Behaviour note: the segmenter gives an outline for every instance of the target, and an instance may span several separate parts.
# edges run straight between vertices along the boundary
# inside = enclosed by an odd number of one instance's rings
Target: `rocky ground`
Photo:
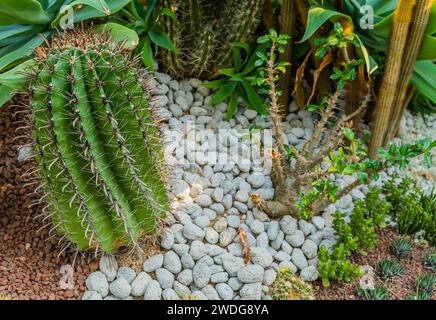
[[[34,166],[31,161],[24,162],[27,153],[26,149],[18,149],[18,146],[26,144],[26,140],[22,138],[16,139],[22,134],[16,129],[21,125],[12,116],[18,109],[7,105],[0,112],[0,293],[15,299],[76,299],[80,297],[85,289],[85,276],[95,270],[98,265],[80,257],[76,257],[76,253],[63,250],[63,245],[59,243],[59,239],[53,236],[53,232],[49,233],[50,228],[41,228],[48,223],[42,221],[41,212],[43,205],[35,206],[28,208],[33,198],[29,195],[36,189],[34,185],[26,185],[27,181],[22,175],[33,170]],[[66,285],[60,285],[61,280]]]
[[[265,157],[252,157],[261,142],[268,144],[267,129],[272,128],[272,123],[252,110],[247,110],[240,106],[237,114],[229,121],[223,121],[228,106],[224,103],[214,106],[210,106],[211,92],[196,79],[177,82],[164,73],[155,73],[154,104],[161,119],[166,151],[166,159],[172,173],[170,177],[172,212],[166,219],[160,238],[161,253],[144,258],[142,270],[134,270],[128,266],[122,266],[110,257],[104,257],[100,263],[100,270],[90,274],[86,281],[87,290],[82,299],[224,299],[271,299],[269,288],[276,278],[278,267],[288,267],[305,281],[316,281],[318,276],[316,255],[320,245],[330,247],[336,242],[331,224],[331,213],[339,209],[349,212],[353,207],[353,200],[363,198],[368,186],[359,187],[327,209],[323,216],[315,217],[309,222],[288,216],[278,220],[272,220],[264,213],[258,210],[249,196],[256,193],[266,200],[271,199],[275,193]],[[298,147],[313,134],[315,115],[305,110],[300,110],[292,103],[289,108],[290,113],[283,125],[286,132],[287,143]],[[404,141],[415,140],[420,135],[434,137],[434,128],[428,129],[422,126],[422,120],[408,113],[402,129]],[[427,181],[419,182],[426,188],[434,183],[435,172],[424,169],[422,159],[413,161],[412,174]],[[349,177],[335,176],[336,184],[345,185],[351,181]],[[245,247],[249,247],[249,257],[243,255]],[[262,129],[262,135],[256,136],[256,129]],[[387,173],[382,173],[382,179],[377,184],[387,178]],[[245,234],[249,245],[243,242]],[[429,123],[434,123],[434,116]]]
[[[249,197],[256,193],[266,199],[272,199],[274,192],[267,161],[259,151],[260,142],[269,144],[268,130],[273,126],[269,120],[258,116],[256,112],[241,107],[231,121],[223,121],[227,105],[210,106],[211,92],[196,79],[178,82],[161,73],[157,73],[153,99],[161,119],[167,159],[170,170],[172,213],[165,219],[157,247],[145,245],[146,254],[139,256],[102,257],[100,263],[78,258],[73,266],[72,290],[60,285],[77,255],[64,250],[55,237],[49,237],[49,229],[40,229],[45,223],[39,217],[42,206],[29,208],[33,186],[26,186],[21,174],[32,168],[32,163],[23,161],[29,150],[20,147],[27,141],[13,138],[21,135],[15,131],[19,124],[13,122],[12,114],[17,110],[8,106],[0,114],[0,273],[0,293],[19,299],[215,299],[270,299],[269,288],[274,281],[278,267],[288,267],[306,281],[317,281],[316,256],[320,244],[330,247],[335,243],[330,214],[336,210],[351,211],[353,200],[364,197],[368,186],[362,186],[327,209],[323,215],[308,222],[287,217],[274,221],[256,208]],[[288,143],[299,147],[313,132],[315,116],[307,111],[300,111],[291,103],[289,116],[283,124]],[[427,128],[421,118],[407,113],[399,140],[410,142],[424,136],[435,137],[435,115],[426,121],[433,127]],[[436,169],[427,170],[421,158],[413,161],[408,173],[417,178],[421,187],[429,191],[435,183]],[[337,176],[336,183],[346,185],[350,178]],[[320,298],[330,297],[328,293],[321,291]],[[249,247],[249,256],[244,256],[244,249]],[[245,234],[249,245],[244,245],[244,238]]]

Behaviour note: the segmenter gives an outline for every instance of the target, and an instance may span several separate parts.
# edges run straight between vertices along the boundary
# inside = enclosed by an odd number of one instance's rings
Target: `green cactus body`
[[[110,254],[121,246],[135,245],[142,232],[151,233],[156,229],[156,217],[163,214],[169,208],[164,179],[164,170],[162,149],[159,143],[159,134],[152,117],[148,103],[148,97],[136,75],[136,70],[120,48],[104,37],[76,32],[62,38],[39,59],[37,71],[31,82],[31,103],[33,114],[35,148],[48,203],[53,221],[58,231],[72,242],[78,250],[100,249]],[[86,44],[86,49],[79,44]]]
[[[164,6],[170,8],[177,15],[175,20],[165,16],[163,25],[164,29],[178,49],[178,53],[168,52],[163,52],[163,61],[165,68],[175,76],[180,77],[186,77],[190,76],[210,78],[216,76],[218,69],[225,67],[230,60],[231,50],[230,44],[234,42],[247,42],[257,27],[264,0],[224,0],[220,1],[204,0],[164,0]]]

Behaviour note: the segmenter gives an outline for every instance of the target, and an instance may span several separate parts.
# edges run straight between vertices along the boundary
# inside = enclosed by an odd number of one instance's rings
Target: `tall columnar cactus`
[[[45,193],[44,198],[48,204],[52,220],[59,233],[69,239],[78,250],[99,249],[111,254],[122,245],[136,245],[139,235],[152,232],[156,229],[156,216],[163,214],[167,209],[168,200],[164,180],[165,175],[158,130],[153,121],[147,93],[138,77],[135,65],[122,50],[121,45],[115,45],[105,36],[76,31],[54,40],[50,48],[38,51],[37,66],[30,83],[32,118],[36,158]]]
[[[167,70],[179,77],[195,76],[204,78],[213,76],[220,68],[225,67],[229,60],[231,53],[230,43],[247,41],[257,27],[263,4],[263,0],[225,0],[221,1],[203,0],[165,0],[165,6],[171,9],[176,15],[176,20],[165,16],[164,28],[177,48],[178,52],[163,52],[163,63]]]

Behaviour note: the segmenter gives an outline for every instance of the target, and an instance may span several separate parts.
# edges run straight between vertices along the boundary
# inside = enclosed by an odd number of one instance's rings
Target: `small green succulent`
[[[425,255],[424,260],[424,266],[428,269],[434,272],[436,272],[436,250],[434,251],[430,251]]]
[[[389,298],[388,292],[387,288],[383,287],[377,287],[370,289],[364,289],[360,287],[356,289],[356,295],[360,298],[366,300],[388,300]]]
[[[405,271],[405,270],[404,266],[399,263],[395,261],[385,259],[379,262],[376,267],[376,274],[383,280],[387,280],[396,276],[404,275]]]
[[[389,247],[391,254],[393,254],[396,258],[401,259],[405,259],[410,258],[411,254],[411,242],[405,239],[397,239],[393,241]]]

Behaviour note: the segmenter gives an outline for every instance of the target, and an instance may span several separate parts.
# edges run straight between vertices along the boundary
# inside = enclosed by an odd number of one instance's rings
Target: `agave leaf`
[[[33,0],[0,0],[0,26],[18,24],[23,24],[44,25],[50,23],[52,17],[44,10],[40,2]]]
[[[125,26],[115,23],[108,23],[95,26],[96,30],[101,32],[106,31],[108,32],[113,41],[118,42],[125,42],[124,48],[129,49],[134,49],[138,45],[139,41],[139,37],[135,31]]]

